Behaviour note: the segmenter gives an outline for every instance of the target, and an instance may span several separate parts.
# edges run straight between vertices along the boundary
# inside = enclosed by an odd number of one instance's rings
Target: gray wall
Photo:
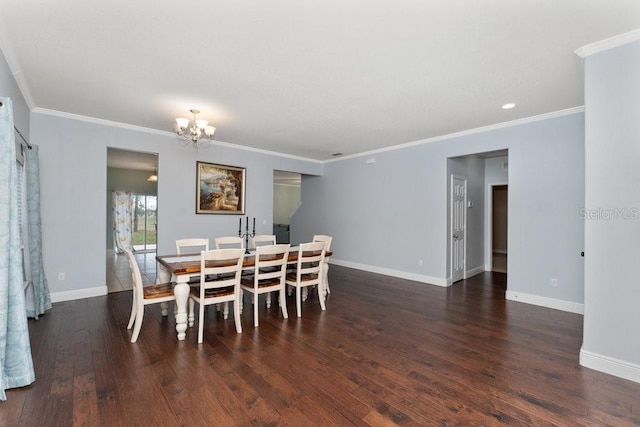
[[[485,190],[488,185],[498,183],[507,184],[508,182],[508,156],[497,157],[487,158],[485,161]],[[505,163],[507,163],[507,165],[505,168]]]
[[[509,192],[508,257],[509,287],[508,297],[533,302],[539,297],[548,298],[547,305],[580,312],[584,301],[584,263],[580,253],[584,248],[584,225],[578,213],[584,205],[584,113],[564,118],[545,121],[531,127],[509,146]],[[558,280],[558,288],[550,287],[551,277]],[[581,305],[562,304],[562,301]]]
[[[637,187],[640,180],[640,41],[632,43],[587,57],[585,63],[586,137],[585,286],[584,336],[580,360],[583,365],[624,377],[640,382],[640,287],[638,283],[636,266],[640,257],[640,192]]]
[[[151,133],[32,112],[31,135],[35,143],[40,144],[42,225],[43,229],[43,257],[53,300],[70,299],[106,293],[106,226],[107,147],[158,153],[159,168],[158,194],[159,207],[158,253],[174,253],[174,239],[188,237],[212,237],[238,233],[238,215],[195,215],[196,160],[246,167],[246,216],[256,217],[258,233],[272,234],[273,170],[278,169],[314,175],[322,174],[322,167],[320,163],[238,149],[217,145],[196,151],[190,147],[181,146],[174,136]],[[59,271],[66,273],[66,281],[57,281]]]
[[[300,204],[301,200],[301,187],[287,184],[274,184],[273,188],[274,190],[274,207],[273,220],[274,224],[290,224],[290,219]]]
[[[509,149],[509,255],[508,298],[577,311],[581,309],[583,301],[583,261],[579,254],[583,249],[583,224],[578,211],[584,204],[584,114],[579,113],[431,143],[409,145],[403,148],[329,162],[322,178],[302,178],[302,206],[294,218],[292,242],[309,239],[317,231],[333,236],[332,249],[335,254],[331,262],[445,286],[449,277],[448,260],[448,187],[447,158],[503,149]],[[552,277],[558,278],[559,287],[554,288],[549,285]],[[419,267],[417,259],[423,259],[423,265]],[[366,159],[376,159],[372,164]]]
[[[106,237],[107,249],[114,249],[113,228],[113,208],[112,210],[113,191],[129,191],[138,194],[152,196],[157,196],[157,182],[150,182],[146,180],[152,172],[117,168],[107,168],[106,210]]]

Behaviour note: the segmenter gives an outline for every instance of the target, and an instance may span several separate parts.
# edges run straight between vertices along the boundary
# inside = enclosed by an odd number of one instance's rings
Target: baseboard
[[[482,273],[486,271],[484,267],[485,266],[479,266],[468,270],[467,271],[466,269],[464,278],[467,279],[472,277],[478,274]]]
[[[101,287],[88,288],[70,291],[59,292],[51,293],[51,303],[60,302],[74,300],[93,297],[106,295],[108,294],[108,290],[107,286],[99,286]]]
[[[507,300],[516,301],[564,311],[579,314],[584,314],[584,304],[577,303],[540,296],[507,290],[505,296]]]
[[[399,278],[425,283],[427,284],[445,287],[448,286],[446,279],[412,273],[363,264],[331,258],[330,264],[337,265],[384,275]]]
[[[640,383],[640,365],[624,361],[610,357],[598,354],[581,349],[580,352],[580,365],[592,369],[621,378]]]

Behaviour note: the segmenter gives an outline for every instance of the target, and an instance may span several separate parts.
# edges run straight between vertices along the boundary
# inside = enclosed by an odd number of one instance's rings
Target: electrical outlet
[[[550,283],[552,287],[558,287],[558,282],[557,278],[551,278],[551,279]]]
[[[420,259],[418,261],[418,266],[422,266],[423,265],[423,261],[424,260]]]
[[[58,276],[58,280],[60,281],[64,281],[65,279],[65,273],[63,272],[59,272]]]

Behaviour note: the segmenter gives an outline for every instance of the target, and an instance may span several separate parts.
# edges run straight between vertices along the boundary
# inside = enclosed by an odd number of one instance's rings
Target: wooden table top
[[[156,256],[156,260],[174,275],[191,274],[196,274],[200,272],[201,267],[200,258],[200,254],[190,253],[192,254],[183,254],[179,255],[175,254],[167,255],[160,255]],[[255,265],[255,251],[250,251],[250,254],[245,254],[243,262],[243,269],[252,269]],[[293,263],[297,262],[298,256],[298,250],[289,252],[287,263]],[[219,262],[213,261],[206,263],[207,267],[211,267],[224,265]],[[327,251],[325,256],[332,256],[332,251]]]

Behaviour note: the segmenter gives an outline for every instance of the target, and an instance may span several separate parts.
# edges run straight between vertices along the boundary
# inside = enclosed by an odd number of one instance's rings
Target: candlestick
[[[246,218],[245,232],[243,235],[242,230],[242,219],[240,216],[239,225],[239,234],[238,232],[239,237],[243,238],[244,236],[245,242],[245,254],[250,254],[248,243],[249,237],[254,237],[255,235],[255,217],[254,220],[254,228],[253,233],[249,233],[249,226],[248,215]]]

